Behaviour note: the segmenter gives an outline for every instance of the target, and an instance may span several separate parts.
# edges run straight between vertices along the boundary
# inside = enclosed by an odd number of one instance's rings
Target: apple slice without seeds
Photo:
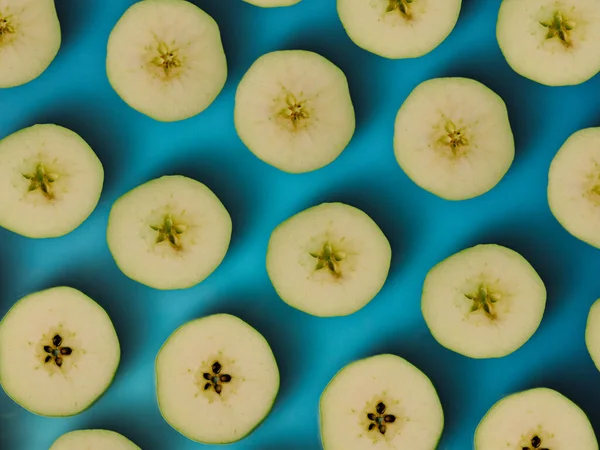
[[[445,259],[430,270],[424,281],[421,306],[424,318],[435,339],[443,346],[455,352],[473,358],[499,358],[516,351],[535,333],[542,319],[546,303],[546,290],[543,282],[533,267],[518,253],[501,245],[485,244],[463,250]]]
[[[573,236],[595,247],[600,249],[600,127],[580,130],[571,135],[555,155],[549,169],[547,194],[550,209],[557,221]]]
[[[95,209],[100,198],[104,180],[104,171],[101,162],[87,143],[76,133],[60,126],[49,124],[41,124],[26,128],[12,134],[0,141],[0,226],[27,237],[36,238],[58,237],[68,234],[83,223]]]
[[[506,396],[495,404],[487,413],[478,426],[475,433],[475,450],[556,450],[563,449],[598,450],[598,444],[591,424],[587,416],[577,405],[557,391],[546,388],[536,388]]]
[[[54,0],[1,0],[0,8],[0,89],[22,85],[31,81],[39,76],[47,69],[58,53],[61,43],[61,30],[55,7]]]
[[[400,357],[389,354],[383,354],[353,362],[339,371],[326,387],[320,399],[320,418],[321,438],[324,450],[364,450],[385,448],[391,450],[431,450],[435,449],[442,433],[444,422],[443,410],[435,388],[428,377],[416,367]]]
[[[316,316],[341,316],[348,315],[362,308],[374,298],[384,285],[389,271],[391,259],[391,248],[388,240],[376,223],[364,212],[354,207],[340,203],[324,203],[303,211],[284,221],[273,231],[269,241],[266,262],[268,274],[275,289],[284,302],[297,309]]]
[[[542,84],[553,86],[576,85],[584,82],[596,75],[600,69],[600,4],[597,0],[514,0],[503,0],[500,7],[497,25],[497,40],[505,58],[514,71],[525,77]]]
[[[131,441],[120,434],[112,431],[99,429],[90,429],[88,430],[77,430],[64,434],[53,443],[49,450],[140,450],[142,449]]]
[[[114,90],[132,108],[159,121],[169,122],[182,120],[196,115],[208,108],[224,87],[227,76],[227,63],[218,26],[213,18],[190,2],[182,0],[144,0],[136,3],[125,12],[111,32],[108,42],[106,67],[108,78]]]
[[[120,346],[113,324],[104,309],[94,301],[79,291],[69,287],[56,287],[28,295],[17,302],[0,322],[0,384],[8,396],[25,409],[38,415],[55,417],[75,415],[89,408],[108,388],[112,382],[120,360]]]
[[[116,263],[126,276],[148,286],[158,289],[184,289],[200,283],[218,267],[226,255],[232,234],[232,223],[230,215],[216,195],[205,185],[195,180],[181,176],[164,176],[137,187],[116,201],[109,215],[107,234],[108,245]]]
[[[337,11],[342,24],[351,40],[357,45],[363,49],[380,56],[392,59],[414,58],[422,56],[430,52],[440,45],[453,30],[458,20],[461,9],[462,0],[446,0],[442,1],[422,0],[337,0]]]
[[[237,88],[234,112],[235,126],[240,139],[259,159],[285,172],[296,173],[313,171],[329,164],[337,158],[349,143],[355,131],[355,115],[346,77],[340,69],[322,56],[312,52],[300,50],[274,51],[262,56],[250,67]]]
[[[259,332],[242,320],[229,314],[216,314],[186,323],[175,331],[162,346],[156,358],[156,380],[158,404],[163,417],[172,427],[191,440],[203,443],[224,444],[238,441],[250,434],[268,415],[275,401],[279,388],[279,370],[269,344]]]
[[[468,78],[436,78],[421,83],[413,90],[399,110],[395,124],[394,146],[396,159],[403,170],[418,186],[442,198],[450,200],[463,200],[479,196],[492,189],[503,178],[514,160],[515,146],[506,106],[502,98],[481,83]]]
[[[242,0],[253,5],[265,8],[280,7],[291,6],[297,4],[302,0]]]
[[[600,370],[600,299],[598,299],[592,306],[589,311],[586,325],[585,336],[586,347],[597,369]]]

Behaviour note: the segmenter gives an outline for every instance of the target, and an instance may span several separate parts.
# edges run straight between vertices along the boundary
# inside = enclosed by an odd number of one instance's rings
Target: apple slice
[[[232,231],[232,223],[230,215],[216,195],[205,185],[195,180],[181,176],[165,176],[145,183],[125,194],[114,203],[109,216],[107,232],[107,242],[115,261],[124,274],[135,281],[157,289],[185,289],[200,283],[220,265],[228,250]]]
[[[113,431],[98,429],[89,429],[87,430],[78,430],[69,432],[64,434],[53,443],[49,450],[142,450],[138,446],[122,435]]]
[[[45,71],[55,58],[61,45],[61,28],[56,12],[54,0],[1,0],[0,8],[0,88],[7,88],[25,84],[35,79]]]
[[[407,175],[420,187],[444,199],[457,201],[476,197],[489,191],[500,182],[512,164],[515,152],[515,144],[506,106],[502,98],[480,82],[466,78],[435,78],[421,83],[412,91],[399,110],[395,121],[394,147],[397,162]]]
[[[56,287],[28,295],[17,302],[0,322],[0,384],[8,396],[25,409],[39,415],[53,417],[73,416],[89,408],[110,386],[120,361],[120,348],[119,341],[112,323],[104,309],[94,301],[79,291],[69,287]]]
[[[229,314],[216,314],[188,322],[176,330],[161,347],[156,359],[156,375],[157,397],[161,414],[172,427],[191,440],[207,444],[225,444],[239,441],[255,430],[271,411],[279,389],[279,370],[269,344],[259,332],[242,320]]]
[[[546,388],[535,388],[506,396],[495,404],[487,413],[478,426],[475,433],[475,450],[556,450],[563,449],[598,450],[598,443],[592,426],[586,414],[572,401],[557,391]]]
[[[291,6],[297,4],[302,0],[242,0],[255,6],[265,8],[282,7]]]
[[[325,317],[349,315],[361,309],[373,299],[382,288],[388,276],[392,253],[389,241],[376,223],[364,212],[352,206],[341,203],[324,203],[305,210],[284,221],[272,232],[268,246],[266,264],[268,274],[275,289],[284,302],[293,307],[312,315]]]
[[[493,244],[482,244],[463,250],[445,259],[430,270],[425,278],[421,303],[423,316],[434,338],[443,346],[453,351],[472,358],[499,358],[514,352],[528,341],[540,325],[546,306],[546,290],[543,282],[533,267],[518,253],[508,248]]]
[[[587,81],[600,71],[600,3],[596,0],[503,0],[500,6],[496,30],[498,43],[506,60],[515,72],[538,83],[553,86],[575,85]]]
[[[434,450],[441,436],[444,424],[444,412],[435,388],[429,378],[417,368],[404,359],[392,354],[381,354],[356,361],[349,364],[337,373],[322,393],[320,401],[320,418],[321,438],[324,450],[378,450],[382,449],[399,450]]]
[[[287,50],[267,53],[256,60],[241,80],[236,93],[234,114],[235,126],[239,137],[252,153],[265,162],[285,172],[298,173],[313,171],[328,165],[338,157],[350,142],[355,130],[355,115],[346,77],[340,69],[328,60],[313,52],[298,50]]]
[[[227,76],[227,63],[218,26],[212,17],[190,2],[182,0],[145,0],[134,3],[121,17],[110,34],[107,50],[106,68],[109,81],[115,91],[132,108],[159,121],[170,122],[187,119],[200,113],[210,106],[224,87]]]
[[[96,208],[102,192],[104,180],[104,169],[98,157],[90,147],[78,134],[61,126],[50,124],[40,124],[23,129],[12,134],[0,141],[0,226],[27,237],[34,238],[48,238],[66,235],[81,225]]]
[[[600,127],[580,130],[570,136],[555,155],[551,163],[548,176],[548,186],[547,191],[549,206],[552,213],[565,230],[578,239],[600,249]]]
[[[337,11],[342,24],[351,40],[361,48],[377,55],[391,59],[414,58],[422,56],[437,48],[448,36],[454,28],[460,15],[462,0],[445,0],[441,1],[421,0],[337,0]]]

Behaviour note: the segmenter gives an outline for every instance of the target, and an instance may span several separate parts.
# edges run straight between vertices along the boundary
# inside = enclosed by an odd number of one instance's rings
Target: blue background
[[[350,41],[337,18],[334,0],[304,0],[294,7],[265,10],[234,0],[197,0],[197,4],[214,17],[220,25],[230,70],[226,88],[207,111],[187,121],[161,124],[130,109],[112,90],[105,75],[105,49],[109,31],[133,0],[59,0],[57,6],[63,30],[63,44],[55,61],[41,77],[22,87],[0,90],[0,138],[34,123],[57,123],[78,132],[96,151],[106,170],[105,189],[97,210],[81,227],[63,238],[33,241],[0,229],[0,315],[23,295],[57,285],[71,285],[96,299],[111,315],[122,344],[122,361],[113,385],[90,410],[70,419],[48,419],[29,414],[0,392],[0,448],[11,450],[47,449],[59,435],[78,428],[106,428],[121,432],[146,450],[207,448],[186,439],[163,422],[155,400],[153,363],[157,350],[176,327],[193,318],[219,312],[234,313],[261,331],[271,343],[281,370],[281,392],[270,416],[250,437],[229,447],[238,450],[319,449],[318,400],[324,386],[339,369],[353,360],[382,352],[393,352],[413,362],[433,380],[442,401],[447,421],[439,449],[470,449],[475,426],[491,405],[508,393],[537,386],[555,387],[583,407],[600,433],[600,377],[586,351],[583,332],[589,307],[600,294],[600,252],[568,235],[551,216],[546,199],[547,170],[554,154],[570,134],[581,128],[600,125],[600,76],[578,87],[548,88],[524,79],[512,71],[502,57],[494,36],[499,1],[465,0],[458,25],[447,40],[428,56],[413,60],[389,61],[361,50]],[[282,49],[308,49],[326,56],[347,74],[357,115],[357,131],[350,145],[334,163],[311,174],[287,175],[259,161],[241,143],[232,124],[236,84],[254,60],[266,52]],[[444,201],[420,189],[408,179],[395,162],[392,144],[394,119],[399,106],[418,83],[439,76],[465,76],[479,80],[501,95],[507,104],[516,139],[516,158],[510,171],[496,188],[479,198],[461,202]],[[428,269],[450,254],[477,243],[500,243],[519,251],[531,262],[548,285],[548,308],[537,334],[519,351],[503,359],[474,361],[443,349],[429,334],[420,311],[421,286]],[[363,209],[377,221],[392,243],[393,261],[387,285],[367,307],[349,317],[319,319],[290,308],[277,297],[267,277],[264,261],[268,237],[275,226],[293,214],[324,201],[343,201]],[[234,220],[233,242],[223,263],[206,281],[189,290],[158,292],[129,280],[117,268],[106,246],[105,231],[110,206],[118,197],[139,184],[164,174],[184,174],[204,182],[221,198]]]

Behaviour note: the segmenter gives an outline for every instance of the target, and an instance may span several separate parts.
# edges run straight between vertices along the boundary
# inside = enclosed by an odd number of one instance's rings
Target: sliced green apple
[[[228,250],[232,231],[232,223],[230,215],[216,195],[205,185],[188,177],[178,176],[165,176],[145,183],[125,194],[115,202],[110,212],[107,231],[107,242],[115,261],[124,274],[136,281],[157,289],[185,289],[200,283],[220,265]]]
[[[56,287],[28,295],[17,302],[0,322],[0,384],[7,395],[24,408],[38,415],[54,417],[75,415],[89,408],[110,386],[120,361],[120,346],[113,324],[104,309],[90,298],[79,291],[69,287]]]
[[[443,346],[453,351],[472,358],[499,358],[514,352],[528,341],[540,325],[546,306],[546,289],[544,283],[530,263],[514,250],[495,244],[484,244],[465,249],[445,259],[430,270],[424,281],[421,305],[424,318],[435,339]]]
[[[199,114],[211,105],[223,88],[227,78],[227,63],[218,25],[213,18],[192,3],[184,0],[145,0],[134,3],[123,15],[112,30],[108,41],[106,67],[108,78],[114,90],[132,108],[159,121],[168,122],[183,120]]]
[[[54,0],[1,0],[0,8],[0,88],[5,88],[23,85],[40,76],[48,67],[56,56],[61,45],[61,28],[56,12]]]
[[[27,237],[34,238],[48,238],[66,235],[81,225],[95,209],[102,193],[104,178],[104,170],[102,164],[92,149],[78,134],[61,126],[50,124],[41,124],[22,129],[0,140],[0,191],[2,195],[0,203],[0,226]]]
[[[556,450],[563,449],[598,450],[598,445],[593,428],[587,416],[579,406],[557,391],[546,388],[536,388],[509,395],[497,402],[487,413],[478,426],[475,433],[475,450]]]
[[[392,450],[434,450],[441,436],[444,424],[444,413],[435,388],[427,376],[407,361],[395,355],[383,354],[350,363],[336,374],[321,395],[320,404],[320,419],[321,437],[324,450],[376,450],[384,448]]]
[[[267,341],[258,331],[237,317],[227,314],[216,314],[186,323],[175,331],[162,346],[156,359],[156,381],[158,402],[161,414],[172,427],[191,440],[207,444],[224,444],[239,441],[251,433],[268,415],[275,401],[279,388],[279,372],[275,358]]]
[[[349,315],[362,308],[372,300],[382,288],[388,276],[392,253],[389,241],[376,223],[364,212],[352,206],[341,203],[323,203],[296,214],[279,225],[272,233],[269,241],[266,260],[267,272],[275,289],[284,302],[293,307],[312,315],[325,317]]]

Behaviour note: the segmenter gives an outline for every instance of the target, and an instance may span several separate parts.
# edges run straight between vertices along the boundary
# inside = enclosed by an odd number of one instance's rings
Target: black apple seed
[[[224,374],[220,376],[220,381],[224,383],[226,383],[230,382],[232,378],[231,376],[227,374]]]

